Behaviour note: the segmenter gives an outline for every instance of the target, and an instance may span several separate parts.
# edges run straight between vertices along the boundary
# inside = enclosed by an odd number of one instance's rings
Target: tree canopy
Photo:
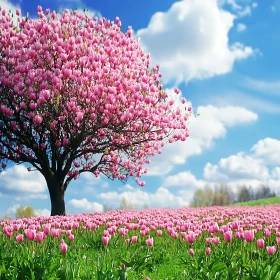
[[[139,178],[148,171],[142,165],[149,163],[149,157],[161,152],[161,148],[167,143],[171,143],[178,140],[185,141],[188,136],[187,122],[192,108],[185,108],[184,112],[174,104],[174,97],[180,90],[175,89],[174,96],[163,90],[160,78],[159,66],[150,67],[150,56],[141,49],[138,39],[133,37],[133,31],[130,26],[124,34],[121,30],[121,21],[117,17],[115,22],[102,18],[91,18],[82,12],[65,10],[60,16],[48,9],[44,11],[38,6],[38,19],[32,19],[20,16],[20,11],[15,12],[19,23],[14,25],[10,12],[0,9],[0,170],[5,169],[9,161],[19,164],[29,163],[28,171],[37,170],[45,177],[50,194],[52,205],[52,215],[65,213],[64,201],[64,194],[71,180],[76,180],[82,172],[92,172],[97,178],[101,173],[109,178],[123,181],[132,176],[141,187],[146,183]],[[181,102],[186,103],[184,97]]]

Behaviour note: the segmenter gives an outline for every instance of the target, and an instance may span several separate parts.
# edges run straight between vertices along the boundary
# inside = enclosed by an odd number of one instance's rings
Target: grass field
[[[255,200],[244,202],[237,203],[233,204],[230,205],[235,206],[257,206],[273,204],[280,204],[280,197],[270,197],[272,198],[267,198],[263,199]]]

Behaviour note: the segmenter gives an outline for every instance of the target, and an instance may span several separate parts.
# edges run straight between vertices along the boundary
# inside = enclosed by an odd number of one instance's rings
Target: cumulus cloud
[[[268,164],[276,165],[280,165],[280,141],[276,139],[270,138],[264,138],[266,139],[259,140],[257,144],[254,145],[250,151],[252,151],[255,158],[256,157],[262,159]]]
[[[167,187],[171,187],[169,186],[176,187],[188,188],[199,187],[203,187],[205,182],[197,179],[190,171],[182,171],[184,172],[180,172],[174,175],[171,175],[166,178],[163,185]]]
[[[251,123],[257,121],[258,115],[242,107],[226,106],[228,107],[216,107],[208,105],[210,106],[199,106],[196,112],[199,116],[190,120],[188,127],[190,136],[188,138],[185,142],[180,141],[170,144],[168,144],[162,148],[162,154],[151,158],[151,163],[147,167],[149,171],[147,175],[161,175],[168,174],[173,169],[174,165],[184,164],[189,157],[200,154],[205,150],[211,148],[214,144],[214,140],[222,138],[226,136],[227,128]]]
[[[221,179],[226,182],[234,180],[245,179],[251,179],[264,180],[269,178],[269,173],[268,169],[264,165],[262,160],[254,158],[241,152],[234,155],[232,155],[226,158],[222,158],[217,165],[213,165],[210,163],[206,164],[204,171],[204,177],[206,180],[217,181],[221,181]]]
[[[280,180],[280,167],[275,167],[272,171],[272,178],[277,179],[275,180]]]
[[[22,205],[16,204],[12,206],[7,209],[6,214],[10,216],[15,216],[16,214],[17,209]]]
[[[43,194],[47,189],[46,181],[39,171],[33,171],[31,172],[27,171],[26,167],[22,165],[15,165],[14,167],[8,168],[0,173],[0,191],[5,194],[9,194],[32,195],[34,196]]]
[[[45,209],[37,209],[35,210],[34,211],[35,215],[39,217],[41,217],[50,216],[51,212],[49,210]]]
[[[137,31],[136,36],[141,38],[140,42],[145,51],[150,52],[152,57],[153,63],[159,63],[163,74],[163,81],[179,83],[195,79],[209,78],[218,75],[227,73],[231,71],[235,61],[245,59],[252,55],[254,51],[252,47],[246,46],[238,42],[231,45],[228,44],[228,34],[233,25],[235,15],[219,7],[216,0],[201,1],[199,0],[182,0],[174,3],[167,12],[158,12],[153,15],[147,27]]]
[[[164,208],[169,207],[174,208],[179,207],[188,206],[190,199],[190,192],[183,192],[176,194],[171,193],[167,188],[163,187],[159,187],[154,193],[144,191],[144,189],[137,188],[133,188],[129,190],[119,193],[115,191],[113,192],[108,192],[99,194],[98,198],[103,201],[104,204],[111,206],[114,208],[118,208],[123,198],[128,202],[134,206],[135,208],[140,209],[145,205],[147,205],[151,208]]]
[[[14,15],[15,17],[16,13],[16,9],[20,9],[20,5],[11,3],[10,1],[6,0],[1,0],[0,7],[1,5],[1,8],[6,10],[7,11],[11,10],[11,11]]]
[[[245,24],[240,23],[238,24],[237,25],[237,30],[238,32],[242,32],[246,30],[247,28]]]
[[[68,201],[68,204],[76,208],[83,209],[81,210],[92,212],[103,212],[103,205],[100,204],[96,202],[91,202],[89,201],[85,198],[81,199],[70,199],[72,200]]]

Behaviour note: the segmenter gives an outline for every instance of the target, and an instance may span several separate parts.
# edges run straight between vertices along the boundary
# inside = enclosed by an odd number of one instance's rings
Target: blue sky
[[[146,203],[149,207],[179,207],[188,205],[195,190],[206,185],[214,186],[222,182],[235,192],[239,185],[245,184],[255,187],[263,183],[268,185],[278,193],[280,185],[280,132],[279,127],[280,105],[280,52],[280,1],[220,0],[149,1],[107,0],[100,1],[82,0],[42,0],[34,1],[24,0],[16,1],[0,0],[0,5],[7,9],[21,8],[23,14],[29,12],[30,17],[36,17],[38,4],[45,8],[62,10],[64,9],[87,8],[90,15],[103,16],[113,21],[119,15],[123,30],[132,25],[134,36],[141,38],[141,47],[151,54],[152,64],[159,64],[163,76],[164,88],[168,91],[177,86],[199,116],[189,123],[190,136],[188,141],[166,145],[162,154],[151,158],[148,175],[142,178],[147,182],[143,189],[130,179],[126,185],[101,177],[97,179],[92,175],[85,173],[76,181],[72,181],[66,193],[66,205],[68,214],[103,210],[103,204],[115,208],[119,207],[122,196],[139,209]],[[10,163],[5,172],[0,173],[0,217],[6,214],[12,216],[19,205],[31,205],[39,215],[48,215],[50,208],[49,196],[44,179],[39,172],[27,172],[28,165],[15,166]]]

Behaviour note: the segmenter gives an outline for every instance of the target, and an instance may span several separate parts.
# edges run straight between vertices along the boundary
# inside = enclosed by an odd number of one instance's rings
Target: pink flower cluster
[[[43,243],[46,238],[60,239],[60,251],[65,254],[70,246],[75,243],[75,234],[79,231],[93,231],[97,234],[100,234],[100,241],[110,249],[110,241],[115,238],[120,237],[126,245],[133,246],[140,242],[144,242],[147,247],[154,247],[157,243],[157,239],[162,239],[162,243],[168,235],[175,240],[179,239],[189,245],[189,255],[195,256],[195,246],[197,242],[203,242],[202,236],[204,236],[205,246],[205,255],[210,255],[212,251],[224,241],[230,246],[232,242],[239,240],[246,243],[255,243],[260,250],[266,246],[267,255],[274,255],[280,243],[280,219],[278,214],[280,209],[280,205],[267,207],[255,207],[250,209],[241,207],[216,207],[196,209],[188,208],[169,210],[171,209],[149,209],[141,211],[111,211],[104,213],[98,213],[78,215],[70,215],[63,217],[41,217],[29,219],[24,218],[10,221],[6,220],[0,221],[0,227],[3,231],[2,238],[6,238],[13,239],[20,243],[29,242]],[[105,229],[99,230],[100,227],[105,227]]]
[[[175,106],[175,98],[184,105],[186,98],[178,99],[179,90],[175,88],[175,94],[164,92],[160,80],[159,66],[150,67],[150,57],[142,51],[131,27],[124,34],[121,30],[121,21],[117,18],[115,23],[104,18],[90,17],[76,11],[71,12],[66,9],[59,18],[54,11],[37,6],[38,19],[20,17],[20,10],[15,11],[18,18],[18,27],[14,26],[11,14],[2,9],[0,13],[0,61],[0,77],[1,88],[0,119],[5,119],[5,123],[0,125],[0,135],[10,135],[13,140],[21,137],[30,138],[35,145],[29,149],[19,141],[14,149],[9,149],[11,142],[0,143],[0,152],[13,161],[27,156],[28,160],[38,160],[38,149],[57,149],[58,153],[77,140],[73,135],[82,135],[84,139],[79,139],[83,153],[73,163],[66,176],[77,179],[81,170],[89,170],[96,164],[93,157],[94,153],[104,154],[98,168],[94,173],[96,177],[102,172],[110,177],[125,180],[127,176],[133,176],[140,187],[146,184],[138,179],[148,171],[142,166],[150,161],[147,158],[161,152],[161,148],[165,145],[164,139],[171,143],[178,140],[185,141],[188,136],[187,121],[191,113],[191,106],[185,109]],[[121,153],[116,152],[116,147],[123,147]],[[109,139],[109,145],[102,145]],[[2,164],[2,169],[7,166]],[[25,133],[20,134],[19,130]]]

